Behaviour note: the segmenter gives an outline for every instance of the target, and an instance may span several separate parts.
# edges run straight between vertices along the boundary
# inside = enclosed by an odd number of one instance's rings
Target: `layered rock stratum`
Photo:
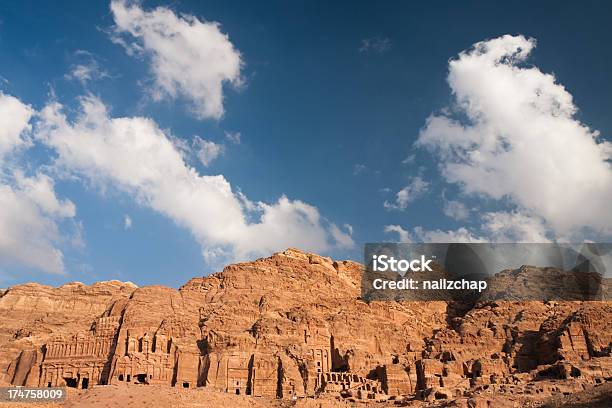
[[[608,301],[587,302],[489,301],[466,306],[449,302],[363,301],[360,297],[361,265],[351,261],[338,261],[289,248],[268,258],[227,266],[222,272],[190,280],[178,290],[161,286],[137,287],[131,283],[107,281],[88,286],[77,282],[54,288],[32,283],[9,288],[0,294],[0,384],[43,387],[67,386],[94,393],[105,387],[175,388],[187,394],[203,389],[233,398],[273,401],[307,401],[314,398],[356,403],[470,407],[503,406],[502,402],[544,404],[550,396],[559,399],[612,381],[612,303]],[[521,268],[516,274],[527,273],[531,268]]]

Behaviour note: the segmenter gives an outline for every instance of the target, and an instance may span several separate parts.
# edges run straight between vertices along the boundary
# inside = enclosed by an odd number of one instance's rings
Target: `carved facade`
[[[273,353],[240,351],[200,354],[195,346],[190,347],[162,333],[151,334],[121,329],[121,316],[110,316],[97,319],[89,332],[80,333],[69,338],[56,338],[46,346],[40,379],[39,386],[65,386],[83,388],[98,385],[123,383],[128,384],[151,384],[191,388],[201,385],[232,394],[274,398],[292,398],[296,393],[296,379],[284,371],[282,359]],[[350,373],[333,371],[331,356],[331,337],[324,328],[305,329],[303,341],[307,351],[305,356],[307,375],[312,380],[304,393],[311,394],[320,392],[331,393],[349,392],[357,398],[372,399],[384,394],[381,382]]]
[[[66,386],[86,389],[92,385],[120,383],[137,384],[154,384],[172,386],[178,385],[187,388],[195,388],[198,382],[199,356],[187,347],[183,348],[165,335],[160,333],[150,336],[147,332],[140,336],[134,335],[128,330],[125,337],[119,336],[120,316],[98,318],[89,333],[80,333],[67,339],[57,338],[47,345],[38,386]]]
[[[172,385],[175,362],[172,341],[162,334],[157,334],[152,337],[147,333],[141,336],[137,336],[133,334],[128,330],[124,339],[118,339],[118,343],[123,343],[123,347],[119,346],[116,354],[113,359],[113,373],[109,383],[123,382],[130,383],[151,384]]]
[[[202,352],[197,346],[197,340],[176,339],[158,330],[151,335],[148,331],[121,329],[121,316],[106,316],[96,319],[90,331],[67,338],[55,338],[45,346],[38,386],[66,386],[84,388],[100,384],[152,384],[190,388],[205,386],[222,392],[260,397],[283,398],[321,393],[331,393],[362,400],[383,400],[391,396],[415,395],[425,398],[449,398],[460,396],[464,390],[479,386],[491,386],[512,392],[517,386],[511,365],[515,361],[515,370],[527,356],[513,351],[507,344],[513,338],[510,330],[492,330],[480,333],[487,336],[488,343],[462,338],[455,332],[441,332],[427,341],[423,353],[407,352],[413,358],[400,364],[396,356],[387,364],[375,364],[370,359],[361,365],[374,364],[368,377],[347,370],[347,365],[333,361],[334,339],[325,326],[307,325],[301,334],[302,366],[290,372],[291,363],[275,353],[249,350],[248,342],[209,336],[210,344]],[[533,374],[540,378],[563,378],[582,377],[597,382],[611,375],[610,346],[602,345],[589,338],[584,323],[570,321],[536,347],[552,349],[552,361],[563,360]],[[478,358],[470,357],[484,354],[484,348],[492,345],[506,352]],[[597,356],[598,365],[589,364]],[[547,356],[542,350],[538,350],[539,355]]]
[[[68,339],[57,338],[47,345],[39,384],[43,386],[68,386],[86,388],[94,384],[105,384],[108,380],[110,369],[109,361],[114,351],[115,337],[120,324],[120,316],[97,318],[90,332],[80,333]]]
[[[278,358],[270,354],[242,352],[232,352],[228,354],[222,353],[208,354],[205,359],[207,367],[205,385],[220,391],[240,395],[264,396],[273,398],[278,397],[284,384],[279,384],[279,375],[282,370]],[[287,389],[289,395],[292,391]]]
[[[361,399],[384,399],[384,394],[379,381],[371,380],[362,377],[356,374],[344,372],[325,372],[318,375],[318,381],[321,385],[319,391],[327,393],[337,393],[341,395],[355,397]]]

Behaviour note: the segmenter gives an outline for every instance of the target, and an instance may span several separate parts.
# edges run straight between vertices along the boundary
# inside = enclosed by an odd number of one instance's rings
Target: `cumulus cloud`
[[[196,136],[194,139],[194,146],[196,149],[196,154],[201,163],[207,168],[211,163],[214,160],[222,154],[225,150],[223,145],[210,141],[202,139]]]
[[[469,216],[469,209],[465,205],[465,204],[459,201],[453,200],[448,200],[444,202],[443,211],[444,214],[449,217],[456,220],[466,220]]]
[[[20,146],[26,146],[29,141],[25,136],[25,132],[30,129],[30,120],[34,112],[30,106],[23,103],[15,97],[0,92],[0,122],[2,123],[0,126],[0,161],[10,151]]]
[[[353,229],[350,224],[343,224],[344,230],[340,228],[335,224],[331,224],[330,229],[330,233],[339,248],[350,248],[354,246],[354,242],[352,238]]]
[[[201,245],[206,259],[224,258],[243,259],[255,255],[265,254],[291,245],[313,251],[325,251],[334,246],[342,246],[349,240],[331,231],[332,226],[321,217],[317,208],[298,200],[292,200],[284,196],[272,204],[251,201],[239,192],[234,192],[229,182],[221,175],[212,176],[202,175],[186,164],[178,148],[153,120],[141,117],[127,117],[111,118],[104,103],[92,96],[81,98],[81,111],[74,120],[68,120],[60,103],[51,103],[42,110],[36,130],[36,137],[57,153],[56,167],[88,181],[91,185],[118,189],[131,195],[142,205],[153,209],[175,221],[178,225],[189,229]]]
[[[145,11],[136,3],[129,3],[123,0],[113,0],[110,7],[115,24],[112,40],[124,46],[130,55],[144,55],[149,59],[155,85],[152,94],[155,99],[185,97],[191,104],[193,113],[199,118],[219,118],[224,114],[223,101],[223,85],[228,84],[238,86],[242,83],[241,74],[242,61],[241,55],[230,41],[228,36],[221,31],[219,23],[202,21],[191,15],[178,16],[167,7],[158,7],[151,11]]]
[[[395,202],[384,201],[384,207],[388,209],[405,210],[410,203],[421,197],[428,191],[429,183],[423,180],[420,176],[412,177],[409,184],[400,190],[396,195]]]
[[[547,233],[547,229],[542,219],[535,216],[531,216],[518,212],[491,212],[483,215],[483,228],[485,232],[493,241],[502,242],[550,242]]]
[[[101,67],[99,63],[92,53],[82,50],[80,50],[75,53],[78,58],[82,60],[81,62],[74,64],[70,67],[70,72],[63,77],[68,80],[74,80],[79,82],[85,86],[88,82],[102,79],[110,77],[109,73]]]
[[[426,147],[440,159],[440,168],[447,181],[460,185],[464,192],[496,200],[507,200],[515,206],[515,213],[499,214],[484,220],[483,229],[498,233],[512,227],[517,220],[525,228],[513,232],[508,238],[516,237],[514,233],[520,233],[521,237],[541,241],[548,228],[555,237],[611,236],[612,230],[612,214],[609,204],[612,200],[612,145],[575,117],[577,110],[571,94],[552,76],[524,63],[536,44],[535,40],[519,36],[505,36],[478,43],[449,62],[448,81],[457,105],[429,117],[419,136],[417,145]]]
[[[29,141],[25,135],[31,128],[30,120],[34,112],[32,108],[13,97],[0,93],[0,167],[0,266],[15,264],[24,265],[52,273],[64,273],[63,254],[57,247],[61,242],[58,223],[61,219],[74,218],[76,210],[73,202],[59,199],[55,193],[53,180],[40,172],[28,178],[16,165],[9,165],[5,159],[21,147],[29,145]]]
[[[5,182],[0,184],[0,229],[3,233],[0,237],[0,264],[15,263],[33,267],[51,273],[64,273],[63,254],[57,247],[63,239],[59,233],[58,220],[62,218],[72,218],[75,214],[75,207],[72,202],[59,200],[56,195],[51,182],[47,176],[38,175],[32,178],[18,178],[14,185]]]
[[[448,230],[446,231],[438,229],[434,230],[426,230],[421,227],[415,227],[414,234],[419,242],[438,243],[466,243],[483,242],[487,241],[486,239],[476,236],[465,227],[461,227],[455,230]]]
[[[489,212],[482,214],[480,219],[481,225],[474,231],[464,227],[448,230],[436,229],[432,231],[417,225],[411,232],[398,225],[387,225],[384,229],[384,233],[395,233],[401,242],[456,243],[497,242],[534,242],[539,243],[550,242],[543,220],[517,212]]]
[[[56,195],[54,189],[54,181],[47,175],[39,173],[34,177],[26,177],[21,171],[17,170],[14,173],[14,180],[24,198],[36,205],[45,213],[51,215],[61,217],[74,217],[76,213],[76,208],[74,204],[68,200],[60,200]]]
[[[485,239],[475,236],[467,229],[463,227],[456,230],[450,230],[444,231],[439,229],[433,230],[426,230],[419,226],[415,227],[412,232],[405,229],[399,225],[388,225],[384,227],[384,232],[388,234],[395,234],[399,242],[405,242],[448,243],[462,243],[485,242]]]
[[[392,233],[396,233],[399,242],[410,243],[414,241],[414,239],[410,233],[410,232],[406,230],[399,225],[388,225],[384,227],[384,232],[388,234]]]

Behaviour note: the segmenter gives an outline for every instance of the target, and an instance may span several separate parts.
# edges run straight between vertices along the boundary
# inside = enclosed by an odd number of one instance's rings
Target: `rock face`
[[[7,289],[0,301],[0,382],[17,385],[89,387],[100,384],[152,384],[184,388],[207,387],[232,394],[284,398],[330,393],[352,399],[379,400],[410,397],[425,400],[462,398],[482,394],[491,399],[503,393],[543,394],[569,393],[612,379],[611,331],[612,306],[611,302],[482,302],[468,309],[446,302],[365,302],[360,299],[360,264],[348,261],[335,262],[331,259],[290,249],[271,257],[226,267],[221,273],[191,280],[178,290],[157,286],[143,287],[112,281],[86,286],[75,282],[56,289],[31,283]]]
[[[112,281],[86,286],[80,283],[72,283],[56,288],[31,283],[14,287],[3,292],[0,298],[0,312],[2,316],[0,323],[0,383],[39,385],[40,366],[45,356],[46,344],[55,336],[81,332],[90,329],[94,320],[104,314],[106,310],[117,302],[126,301],[135,289],[135,285]]]

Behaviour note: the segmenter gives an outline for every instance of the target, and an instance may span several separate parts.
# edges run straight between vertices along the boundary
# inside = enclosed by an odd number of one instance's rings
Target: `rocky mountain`
[[[485,404],[511,394],[536,398],[573,393],[611,380],[612,302],[488,301],[466,307],[448,302],[364,301],[360,299],[361,265],[350,261],[339,261],[290,249],[267,258],[226,267],[222,272],[190,280],[178,290],[160,286],[137,287],[133,284],[110,281],[87,286],[76,282],[55,288],[30,283],[9,288],[0,299],[0,383],[37,386],[68,386],[78,388],[117,384],[209,389],[226,393],[269,398],[291,399],[327,395],[354,401],[421,401],[422,405],[451,400],[456,404]]]

